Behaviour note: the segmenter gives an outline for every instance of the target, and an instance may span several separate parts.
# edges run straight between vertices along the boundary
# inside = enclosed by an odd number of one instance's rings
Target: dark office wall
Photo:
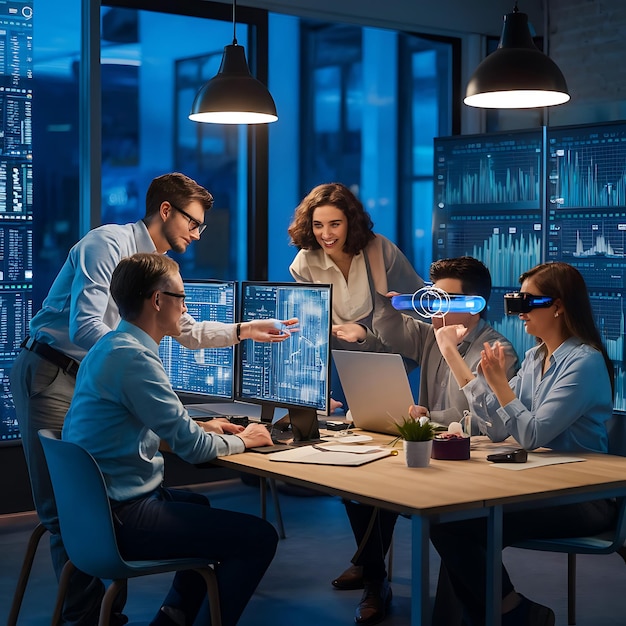
[[[0,495],[0,514],[8,514],[34,510],[29,480],[22,445],[16,445],[0,447]]]
[[[436,2],[383,2],[377,0],[306,0],[246,0],[246,6],[262,8],[273,12],[323,20],[356,23],[360,25],[420,32],[427,30],[454,36],[458,33],[469,32],[496,36],[500,34],[503,14],[511,11],[515,3],[511,0],[440,0]],[[530,20],[540,28],[545,4],[545,0],[520,0],[519,9],[529,15]]]
[[[22,445],[11,445],[0,449],[0,503],[0,515],[25,512],[34,510],[28,475]],[[174,454],[165,452],[166,486],[171,487],[189,486],[227,479],[235,477],[238,473],[227,469],[209,466],[204,468],[200,468],[181,460]]]
[[[626,2],[622,0],[550,0],[549,53],[566,76],[572,99],[569,103],[555,108],[550,113],[550,125],[576,124],[626,119]]]

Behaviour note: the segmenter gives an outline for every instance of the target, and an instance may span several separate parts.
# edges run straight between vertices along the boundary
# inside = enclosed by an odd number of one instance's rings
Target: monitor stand
[[[293,443],[296,445],[300,444],[304,445],[319,441],[321,440],[319,430],[317,413],[316,409],[302,408],[290,408],[288,412],[293,436]]]
[[[313,443],[321,441],[319,430],[317,410],[312,408],[294,408],[288,409],[288,416],[283,417],[274,425],[282,432],[288,433],[288,427],[291,432],[292,440],[289,445],[309,445]],[[263,403],[262,406],[260,419],[262,423],[268,426],[273,424],[275,406],[270,403]],[[289,423],[290,429],[286,424],[287,419]]]
[[[261,411],[260,420],[262,424],[271,425],[273,422],[275,406],[271,404],[262,403],[261,406]]]

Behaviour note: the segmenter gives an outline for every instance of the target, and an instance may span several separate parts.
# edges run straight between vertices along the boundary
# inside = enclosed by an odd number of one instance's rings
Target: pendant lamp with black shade
[[[465,105],[482,108],[520,109],[551,106],[566,103],[570,98],[565,78],[556,64],[534,44],[530,31],[527,14],[519,12],[516,1],[513,12],[505,15],[503,28],[498,48],[484,59],[478,66],[469,81],[466,90]]]
[[[278,118],[275,103],[266,86],[260,81],[251,75],[246,59],[244,48],[237,43],[236,34],[236,0],[233,0],[233,43],[224,47],[224,52],[218,73],[200,88],[194,100],[189,117],[191,121],[222,124],[254,124],[275,122]]]

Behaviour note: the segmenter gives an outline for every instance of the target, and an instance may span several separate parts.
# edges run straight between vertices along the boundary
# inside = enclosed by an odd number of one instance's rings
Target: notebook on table
[[[379,459],[397,454],[396,450],[374,446],[367,447],[352,445],[343,446],[331,444],[325,447],[318,445],[313,445],[277,452],[269,456],[270,461],[305,463],[327,465],[352,466],[359,466]]]
[[[415,404],[407,373],[401,356],[397,354],[339,350],[333,350],[333,358],[353,421],[355,427],[374,432],[398,435],[395,424],[400,423],[409,416],[408,411],[410,405]]]

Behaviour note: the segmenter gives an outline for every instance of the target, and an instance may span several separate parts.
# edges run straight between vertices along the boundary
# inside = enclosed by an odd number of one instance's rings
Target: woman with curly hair
[[[391,291],[412,293],[423,286],[424,282],[398,247],[383,236],[374,233],[372,220],[357,197],[345,186],[339,183],[330,183],[320,185],[311,190],[296,209],[293,220],[288,230],[292,243],[300,249],[289,269],[294,279],[299,282],[328,283],[333,284],[333,325],[359,321],[370,328],[376,293],[386,294]]]

